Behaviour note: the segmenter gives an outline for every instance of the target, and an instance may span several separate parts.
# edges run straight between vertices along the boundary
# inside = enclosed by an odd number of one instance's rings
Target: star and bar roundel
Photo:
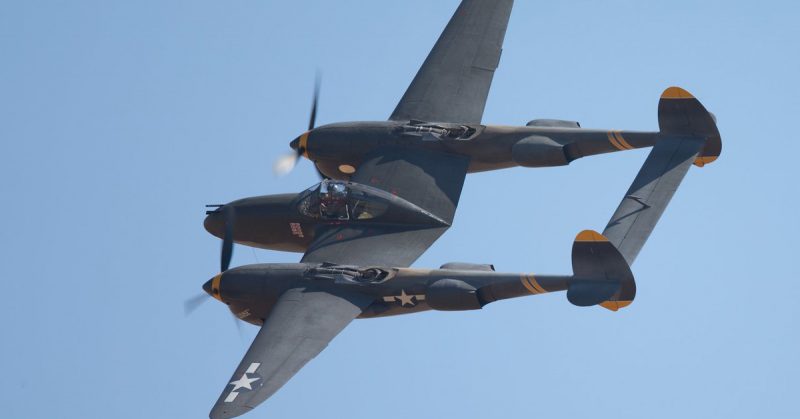
[[[262,379],[256,372],[261,364],[259,363],[251,363],[250,365],[240,378],[229,383],[233,387],[224,401],[226,403],[230,403],[236,400],[240,392],[244,392],[251,391],[260,387],[263,383]]]

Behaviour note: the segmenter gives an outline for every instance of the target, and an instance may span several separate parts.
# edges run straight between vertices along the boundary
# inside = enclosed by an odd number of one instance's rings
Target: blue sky
[[[218,270],[219,241],[203,231],[204,205],[255,195],[299,191],[317,182],[310,163],[304,161],[288,178],[274,179],[270,165],[306,126],[315,68],[324,72],[318,123],[387,118],[455,8],[458,1],[191,1],[7,1],[0,3],[0,204],[4,217],[0,243],[5,274],[0,329],[0,395],[5,417],[204,418],[257,331],[249,324],[238,330],[223,304],[208,302],[187,319],[181,304]],[[670,84],[685,87],[717,115],[724,146],[722,158],[706,168],[692,169],[633,268],[638,284],[637,302],[622,312],[575,308],[560,293],[497,303],[477,312],[424,314],[355,322],[275,396],[247,417],[511,417],[787,417],[800,416],[795,397],[800,384],[798,229],[798,143],[793,126],[800,111],[797,4],[787,1],[538,1],[517,0],[483,122],[521,125],[533,118],[573,119],[585,127],[655,130],[657,97]],[[570,246],[576,232],[586,228],[602,230],[648,152],[634,151],[579,160],[564,168],[507,170],[468,176],[454,227],[415,264],[431,268],[452,260],[492,263],[501,271],[570,273]],[[300,255],[236,248],[233,265],[298,260]]]

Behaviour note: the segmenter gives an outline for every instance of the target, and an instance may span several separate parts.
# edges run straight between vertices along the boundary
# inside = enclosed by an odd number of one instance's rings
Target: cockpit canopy
[[[311,279],[320,280],[333,280],[338,283],[367,284],[375,284],[384,282],[394,278],[397,273],[397,269],[392,268],[372,267],[361,267],[325,263],[308,270],[307,273]]]
[[[471,140],[482,126],[474,126],[446,123],[440,123],[434,124],[421,121],[412,120],[407,124],[395,128],[395,133],[403,135],[418,136],[431,140]]]
[[[335,221],[356,220],[368,220],[382,215],[390,205],[385,201],[369,195],[359,188],[352,188],[348,182],[335,180],[327,179],[303,192],[299,198],[298,209],[301,214],[310,218]]]

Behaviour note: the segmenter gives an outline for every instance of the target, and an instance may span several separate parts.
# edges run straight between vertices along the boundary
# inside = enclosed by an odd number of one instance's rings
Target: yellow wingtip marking
[[[612,311],[617,311],[622,308],[626,307],[632,303],[632,301],[606,301],[598,305],[602,306],[602,307]]]
[[[575,239],[576,242],[608,242],[607,238],[601,234],[595,231],[591,230],[586,230],[579,232]]]
[[[687,91],[679,87],[674,86],[666,89],[661,95],[661,99],[692,99],[695,97]]]
[[[707,164],[714,162],[718,157],[719,156],[699,156],[701,157],[697,157],[694,163],[697,167],[702,167]]]

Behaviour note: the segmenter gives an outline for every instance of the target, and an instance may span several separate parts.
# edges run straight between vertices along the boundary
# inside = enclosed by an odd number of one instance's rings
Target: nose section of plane
[[[301,135],[290,142],[290,147],[297,152],[297,154],[308,158],[308,139],[311,131],[307,131]]]
[[[211,296],[217,300],[222,301],[221,297],[220,286],[221,280],[223,275],[222,273],[217,275],[203,284],[203,290]]]
[[[211,234],[219,238],[223,238],[224,234],[225,226],[224,217],[221,212],[209,212],[204,221],[204,228]]]

